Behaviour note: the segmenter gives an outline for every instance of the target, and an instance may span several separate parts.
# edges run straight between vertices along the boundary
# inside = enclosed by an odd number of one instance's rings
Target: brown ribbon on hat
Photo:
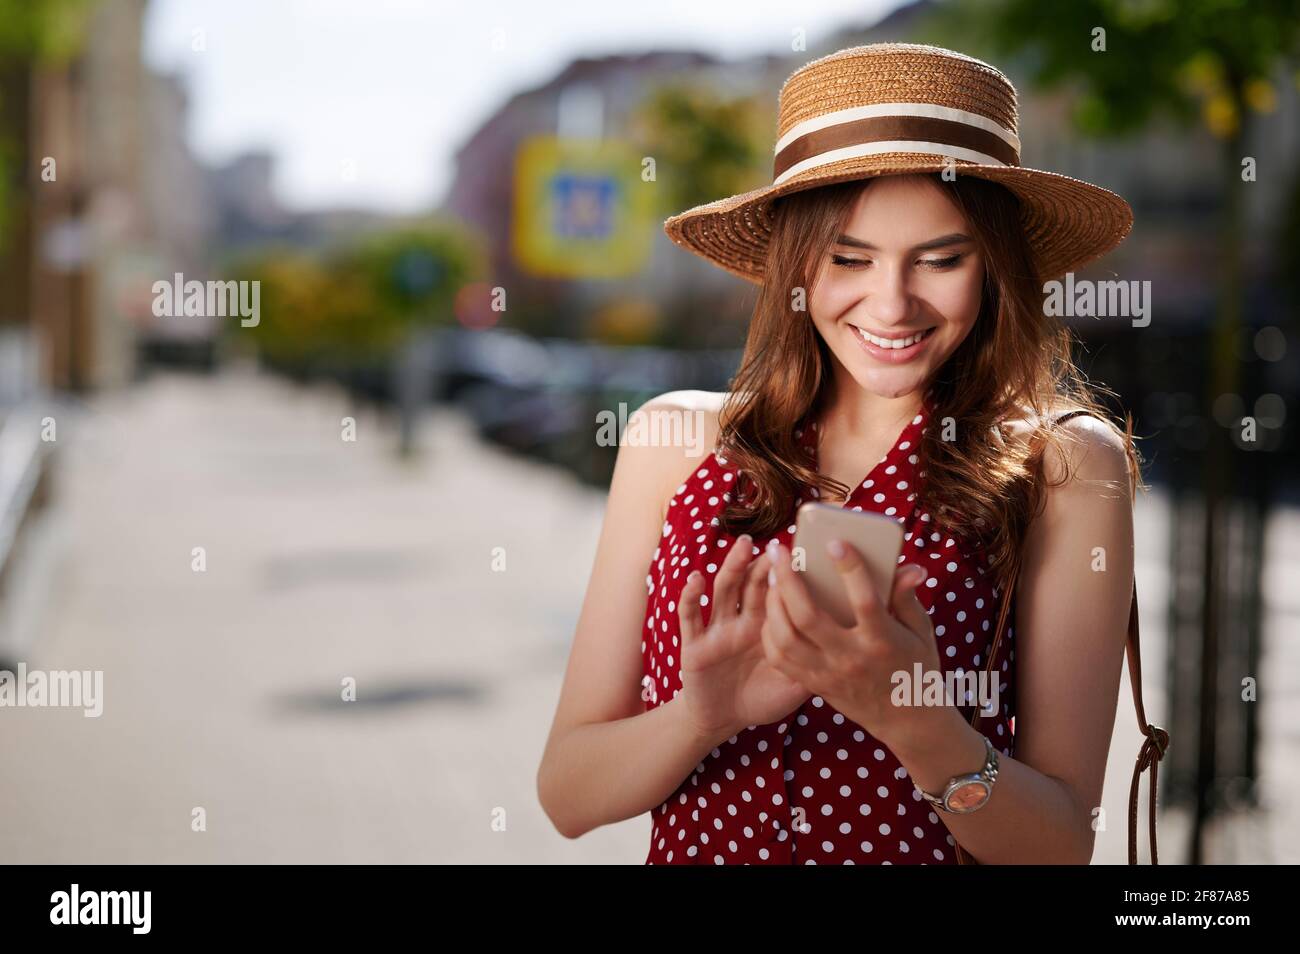
[[[1016,149],[996,134],[964,123],[937,118],[908,116],[882,116],[841,123],[810,132],[793,140],[775,156],[773,177],[777,178],[788,169],[807,158],[848,146],[871,142],[899,140],[938,143],[969,149],[989,155],[1010,166],[1019,166],[1019,156]]]

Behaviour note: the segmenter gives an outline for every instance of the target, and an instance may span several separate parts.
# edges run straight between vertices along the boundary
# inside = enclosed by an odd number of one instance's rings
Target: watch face
[[[948,795],[947,804],[950,810],[959,813],[972,811],[980,807],[988,799],[990,792],[990,788],[986,783],[978,781],[969,781],[957,787]]]

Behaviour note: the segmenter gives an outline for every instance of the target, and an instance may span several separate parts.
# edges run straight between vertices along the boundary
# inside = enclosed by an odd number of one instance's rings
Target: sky
[[[440,201],[452,178],[454,151],[513,94],[546,83],[575,58],[666,49],[701,51],[725,60],[790,50],[795,30],[803,30],[809,51],[846,25],[869,25],[899,4],[899,0],[752,0],[721,2],[658,0],[652,3],[574,2],[450,2],[446,0],[150,0],[145,26],[145,58],[151,69],[180,75],[189,96],[188,138],[200,159],[217,164],[247,150],[269,150],[278,160],[274,190],[282,203],[295,211],[347,207],[402,214],[428,209]]]

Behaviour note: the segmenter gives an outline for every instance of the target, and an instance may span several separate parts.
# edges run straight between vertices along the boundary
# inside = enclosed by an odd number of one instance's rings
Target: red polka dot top
[[[953,837],[886,746],[816,695],[775,723],[750,726],[712,750],[664,803],[651,810],[651,841],[646,864],[957,864]],[[919,440],[932,409],[928,398],[889,451],[852,491],[842,506],[894,516],[905,527],[901,562],[919,562],[931,571],[916,593],[932,620],[944,672],[982,671],[993,639],[1001,595],[985,575],[986,556],[968,551],[917,506]],[[675,490],[647,576],[648,597],[642,646],[645,708],[663,705],[680,691],[678,600],[690,570],[698,569],[707,576],[701,622],[709,624],[713,579],[734,537],[720,531],[718,516],[736,484],[737,471],[715,451]],[[981,717],[977,726],[1003,755],[1013,756],[1014,613],[1009,613],[1007,631],[999,648],[1001,714]],[[816,422],[807,422],[795,434],[816,463]],[[789,548],[796,528],[792,522],[775,537]],[[974,706],[969,695],[961,710],[969,722]],[[758,555],[769,541],[756,539],[753,552]]]

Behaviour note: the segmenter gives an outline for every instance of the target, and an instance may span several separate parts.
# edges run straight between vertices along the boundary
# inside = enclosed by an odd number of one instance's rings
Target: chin
[[[906,396],[921,387],[927,379],[929,368],[920,366],[904,368],[883,368],[872,366],[871,360],[856,354],[841,359],[844,368],[861,389],[882,398],[896,398]]]
[[[926,379],[924,375],[909,374],[906,381],[889,376],[891,380],[881,380],[879,375],[868,375],[864,378],[855,376],[860,386],[879,397],[891,399],[902,398],[919,390],[923,385]]]

